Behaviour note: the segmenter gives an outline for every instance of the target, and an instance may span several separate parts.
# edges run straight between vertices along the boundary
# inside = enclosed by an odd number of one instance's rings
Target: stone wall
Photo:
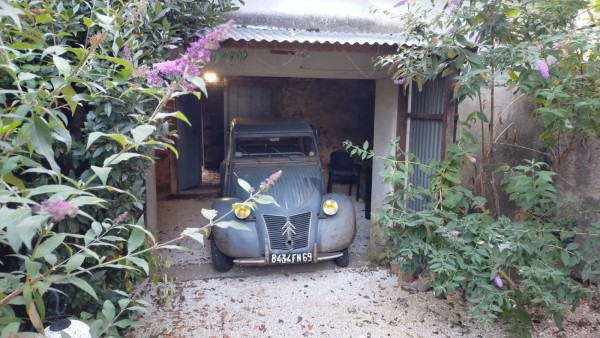
[[[321,161],[324,168],[329,162],[329,155],[336,150],[343,149],[342,142],[348,140],[361,145],[367,139],[372,145],[375,93],[375,81],[347,80],[304,79],[288,78],[283,80],[279,89],[274,93],[274,112],[283,118],[300,118],[309,122],[318,132],[318,145]]]

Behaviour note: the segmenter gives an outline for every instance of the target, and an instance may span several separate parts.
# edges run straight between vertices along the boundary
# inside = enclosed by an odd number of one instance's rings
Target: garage
[[[228,125],[232,118],[241,117],[282,118],[303,119],[310,123],[318,132],[318,148],[322,166],[326,170],[332,152],[343,149],[342,141],[349,140],[357,144],[374,143],[376,104],[376,80],[384,79],[391,84],[386,71],[373,65],[377,56],[395,51],[395,37],[389,34],[336,33],[255,27],[236,25],[204,71],[208,96],[198,100],[193,94],[178,98],[174,108],[184,113],[191,123],[191,127],[178,120],[177,127],[179,137],[176,141],[180,155],[178,159],[167,152],[159,154],[156,169],[158,199],[167,199],[191,197],[215,197],[218,193],[219,166],[225,155]],[[364,200],[367,176],[363,177],[361,189]]]

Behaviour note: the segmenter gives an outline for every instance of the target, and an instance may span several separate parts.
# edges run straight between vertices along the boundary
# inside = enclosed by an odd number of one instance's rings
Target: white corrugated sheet
[[[393,46],[397,45],[401,37],[397,34],[376,34],[354,33],[328,32],[313,30],[298,30],[252,26],[234,25],[227,38],[237,41],[276,42],[323,44],[372,45],[386,45]]]

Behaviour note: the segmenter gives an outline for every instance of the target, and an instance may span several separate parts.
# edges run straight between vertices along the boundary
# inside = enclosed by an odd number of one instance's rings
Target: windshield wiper
[[[270,148],[279,154],[283,156],[284,156],[292,161],[296,161],[288,154],[283,153],[274,147],[272,145]]]

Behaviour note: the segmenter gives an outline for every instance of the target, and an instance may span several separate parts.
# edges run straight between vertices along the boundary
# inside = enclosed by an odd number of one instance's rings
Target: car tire
[[[344,248],[346,249],[342,250],[343,255],[339,257],[334,259],[334,263],[338,266],[341,267],[347,267],[349,264],[350,260],[348,248]]]
[[[233,266],[233,258],[225,255],[218,248],[214,240],[211,240],[211,252],[213,267],[219,272],[228,272]]]

